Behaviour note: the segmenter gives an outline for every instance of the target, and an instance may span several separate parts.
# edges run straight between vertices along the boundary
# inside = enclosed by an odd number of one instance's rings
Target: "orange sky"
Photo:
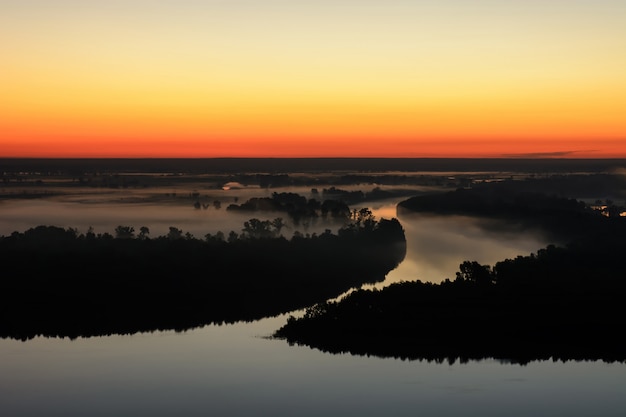
[[[626,3],[613,1],[475,1],[471,6],[461,0],[384,2],[347,0],[295,3],[284,0],[220,2],[163,1],[156,6],[147,0],[114,1],[100,5],[70,0],[55,2],[9,0],[0,4],[0,56],[5,57],[0,73],[0,157],[416,157],[492,157],[515,156],[626,158]]]

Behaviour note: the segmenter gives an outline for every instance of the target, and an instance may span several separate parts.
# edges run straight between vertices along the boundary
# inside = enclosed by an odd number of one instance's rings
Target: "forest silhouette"
[[[561,195],[534,190],[544,188],[551,188],[564,184],[552,178],[548,180],[536,181],[508,181],[478,184],[469,189],[461,188],[451,191],[415,196],[398,203],[398,215],[417,213],[428,213],[440,215],[464,215],[493,220],[499,220],[524,227],[534,229],[564,243],[577,240],[597,239],[604,241],[613,239],[616,232],[613,227],[621,225],[620,215],[626,208],[617,204],[611,200],[605,202],[603,211],[595,209],[581,200],[566,196],[572,191],[561,190]],[[614,221],[606,221],[605,217],[610,217]]]
[[[76,230],[49,226],[40,226],[0,238],[3,277],[2,284],[3,301],[0,305],[0,336],[25,340],[39,335],[69,337],[121,334],[168,329],[183,330],[207,324],[254,320],[303,308],[336,296],[354,287],[383,280],[386,273],[401,262],[407,252],[404,232],[397,219],[376,219],[365,209],[354,220],[333,233],[327,229],[324,233],[307,235],[296,232],[290,240],[279,234],[282,219],[267,220],[251,219],[245,223],[241,233],[206,235],[204,239],[198,239],[173,226],[167,235],[150,239],[148,228],[142,227],[137,234],[132,226],[118,226],[114,235],[88,233],[78,234]]]
[[[626,232],[626,217],[608,215],[573,199],[511,189],[497,184],[471,189],[413,197],[399,204],[399,216],[412,212],[474,215],[510,221],[545,230],[564,241],[562,245],[550,245],[531,254],[497,262],[493,267],[469,260],[462,262],[454,280],[447,279],[438,284],[415,281],[393,284],[380,290],[361,290],[353,292],[338,301],[328,301],[309,308],[301,318],[292,318],[274,334],[292,344],[303,344],[330,352],[439,361],[449,361],[491,358],[522,363],[540,359],[626,361],[626,345],[620,331],[624,318],[623,306],[626,301],[626,243],[623,238]]]

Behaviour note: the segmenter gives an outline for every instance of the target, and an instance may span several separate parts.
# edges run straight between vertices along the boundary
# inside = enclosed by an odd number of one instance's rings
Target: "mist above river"
[[[483,220],[464,216],[440,216],[415,214],[411,216],[403,216],[400,220],[404,228],[407,241],[407,256],[400,266],[389,273],[384,284],[406,280],[418,280],[439,283],[447,278],[454,280],[460,264],[465,260],[476,261],[482,264],[493,265],[497,262],[509,258],[514,258],[519,255],[527,255],[551,243],[540,232],[502,227],[498,228],[494,227],[495,221],[491,224]]]
[[[23,231],[38,225],[49,225],[75,229],[80,233],[85,233],[91,228],[94,233],[113,233],[118,225],[134,227],[137,232],[143,225],[149,228],[151,237],[165,236],[172,226],[199,238],[222,231],[226,236],[231,230],[240,233],[244,222],[254,217],[262,220],[282,217],[286,224],[283,234],[289,239],[296,230],[303,233],[320,233],[327,229],[335,230],[341,225],[321,220],[315,223],[293,224],[285,213],[268,211],[244,212],[227,210],[228,205],[242,203],[251,197],[270,197],[273,192],[292,192],[311,198],[322,198],[306,187],[269,189],[243,186],[238,188],[202,190],[191,187],[177,187],[151,188],[147,190],[97,190],[86,188],[44,198],[13,198],[0,201],[0,235],[8,235],[14,231]],[[460,263],[466,260],[475,260],[481,263],[492,264],[501,260],[531,253],[551,243],[537,231],[521,230],[511,226],[464,216],[415,215],[404,215],[399,219],[405,231],[407,242],[407,253],[403,262],[388,274],[384,282],[375,286],[381,287],[393,282],[413,280],[440,282],[447,278],[454,279]],[[397,217],[395,205],[405,197],[397,197],[386,200],[362,202],[350,208],[357,209],[369,207],[377,219]],[[373,186],[355,185],[341,189],[369,191]],[[193,206],[196,202],[202,203],[199,209]],[[416,186],[415,193],[425,192]]]

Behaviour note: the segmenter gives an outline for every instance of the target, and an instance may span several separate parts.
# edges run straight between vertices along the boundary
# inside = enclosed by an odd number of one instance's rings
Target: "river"
[[[269,336],[286,321],[286,315],[252,322],[218,326],[211,325],[182,332],[168,331],[70,340],[39,337],[25,342],[0,338],[0,413],[4,416],[194,416],[198,415],[241,416],[500,416],[622,416],[626,411],[626,365],[620,363],[535,361],[524,366],[492,360],[440,363],[326,353],[303,346],[293,346]],[[9,200],[0,203],[0,234],[46,224],[111,232],[116,225],[149,226],[153,235],[166,232],[168,226],[177,226],[198,236],[219,229],[238,230],[245,216],[228,214],[224,209],[195,210],[189,205],[123,202],[108,198],[89,199],[85,194],[69,198]],[[400,218],[407,237],[407,257],[377,288],[397,281],[418,279],[436,282],[453,277],[460,263],[467,259],[492,264],[501,259],[531,253],[548,243],[541,233],[486,226],[475,219],[462,217],[412,216]],[[395,217],[395,201],[370,204],[376,217]]]

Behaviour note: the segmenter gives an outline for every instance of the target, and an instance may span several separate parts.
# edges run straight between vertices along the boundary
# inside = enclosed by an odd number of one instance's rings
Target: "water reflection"
[[[210,326],[185,333],[165,332],[150,334],[69,340],[37,338],[26,343],[0,339],[0,408],[4,415],[17,416],[153,415],[166,416],[226,415],[233,416],[265,415],[280,416],[379,416],[383,415],[404,416],[426,415],[449,416],[470,415],[493,416],[566,415],[571,416],[620,416],[626,409],[626,398],[621,393],[626,382],[626,365],[589,362],[556,363],[549,361],[534,362],[522,367],[488,360],[455,365],[326,354],[316,350],[289,346],[281,341],[261,338],[286,318],[282,317],[251,323],[223,326]]]

